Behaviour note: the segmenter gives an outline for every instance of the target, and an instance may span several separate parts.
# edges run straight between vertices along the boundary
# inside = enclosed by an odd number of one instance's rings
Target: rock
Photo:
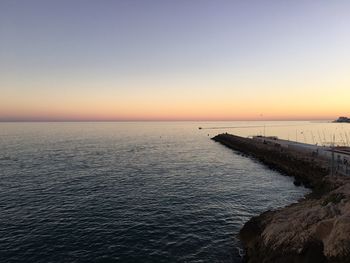
[[[284,208],[273,211],[266,212],[248,221],[240,231],[240,237],[246,249],[246,262],[252,263],[259,262],[350,262],[350,180],[347,178],[343,178],[344,185],[340,186],[329,193],[318,199],[308,198]],[[342,197],[341,199],[334,199],[333,196]]]
[[[295,186],[301,186],[302,184],[302,182],[298,180],[294,180],[294,182],[293,182]]]

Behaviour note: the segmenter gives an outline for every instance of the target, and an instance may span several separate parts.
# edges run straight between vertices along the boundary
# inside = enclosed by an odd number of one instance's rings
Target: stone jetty
[[[267,211],[260,215],[252,218],[244,225],[240,232],[240,238],[245,249],[245,256],[244,261],[250,263],[279,262],[283,263],[312,262],[318,263],[327,262],[337,263],[344,262],[350,262],[350,176],[330,175],[329,162],[312,153],[302,152],[282,147],[277,143],[268,143],[264,140],[256,140],[228,134],[220,134],[211,139],[234,150],[258,160],[271,168],[279,171],[285,175],[294,177],[296,185],[303,185],[312,189],[312,193],[308,195],[297,203],[272,211]]]

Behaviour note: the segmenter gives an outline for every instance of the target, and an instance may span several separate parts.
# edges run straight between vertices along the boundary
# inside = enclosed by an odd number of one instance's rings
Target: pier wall
[[[350,147],[342,147],[338,146],[334,147],[328,146],[322,146],[315,144],[309,144],[287,140],[279,139],[275,137],[253,136],[253,140],[270,145],[274,145],[278,144],[281,147],[300,154],[308,156],[312,156],[315,160],[322,161],[324,166],[328,168],[331,172],[333,165],[333,170],[334,174],[345,175],[350,176]]]
[[[297,185],[302,184],[309,188],[313,188],[317,191],[322,191],[327,186],[323,184],[320,178],[329,174],[329,163],[325,160],[318,158],[307,152],[303,153],[294,149],[285,148],[278,144],[266,143],[262,141],[237,136],[229,134],[220,134],[211,139],[241,153],[246,154],[253,157],[272,168],[281,172],[289,176],[293,176]]]

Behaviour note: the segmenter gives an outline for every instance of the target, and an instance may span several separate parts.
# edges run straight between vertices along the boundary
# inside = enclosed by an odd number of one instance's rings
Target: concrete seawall
[[[299,262],[350,262],[350,178],[346,176],[328,176],[329,170],[326,163],[314,156],[282,148],[272,144],[266,144],[260,141],[228,134],[219,134],[212,139],[232,149],[252,157],[267,165],[271,168],[279,171],[286,175],[295,177],[295,185],[303,184],[312,189],[312,193],[299,202],[283,208],[266,212],[249,220],[240,231],[240,238],[245,249],[246,254],[244,261],[249,263],[272,262],[294,263]]]
[[[291,150],[283,149],[274,145],[269,145],[259,141],[247,138],[245,138],[229,134],[220,134],[211,139],[222,144],[230,148],[255,158],[271,168],[279,171],[288,176],[293,176],[297,185],[302,184],[309,188],[313,188],[315,193],[323,192],[327,190],[327,184],[324,184],[322,178],[326,176],[329,172],[328,168],[322,161],[310,156]]]

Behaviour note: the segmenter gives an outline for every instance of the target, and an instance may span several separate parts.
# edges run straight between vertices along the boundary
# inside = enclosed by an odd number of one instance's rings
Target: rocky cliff
[[[275,211],[268,211],[248,221],[240,231],[240,237],[246,249],[246,261],[251,263],[256,262],[332,262],[350,262],[350,181],[343,178],[328,178],[325,180],[334,181],[340,184],[333,190],[325,194],[319,198],[307,198],[289,206]]]

